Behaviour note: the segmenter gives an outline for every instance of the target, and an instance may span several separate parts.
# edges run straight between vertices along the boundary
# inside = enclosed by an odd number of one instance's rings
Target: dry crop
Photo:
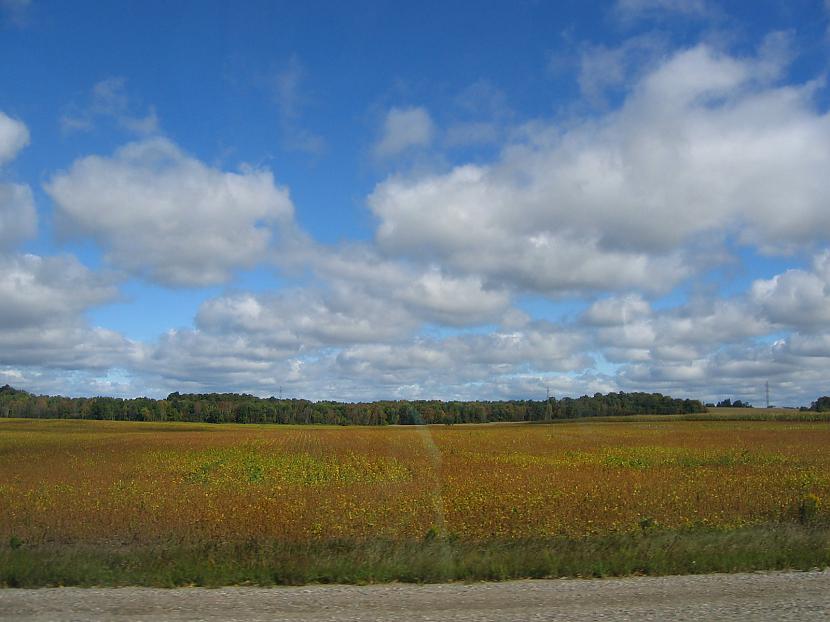
[[[34,544],[95,542],[149,544],[162,541],[317,540],[380,538],[400,540],[446,535],[462,540],[515,539],[564,535],[577,537],[646,530],[655,527],[678,529],[700,526],[726,528],[769,522],[826,522],[830,514],[830,427],[827,423],[767,421],[705,421],[575,422],[552,425],[521,424],[369,428],[216,425],[70,421],[0,420],[0,538]]]

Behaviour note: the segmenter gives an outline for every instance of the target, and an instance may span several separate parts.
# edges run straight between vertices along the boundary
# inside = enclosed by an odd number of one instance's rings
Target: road
[[[31,590],[15,589],[0,590],[0,620],[45,621],[49,620],[120,621],[190,620],[257,621],[276,620],[375,621],[386,620],[437,621],[634,620],[641,622],[654,620],[807,621],[830,620],[830,571],[814,571],[586,580],[565,579],[466,584],[351,586],[317,586],[266,588],[238,587],[214,589],[193,588],[175,589],[123,588],[66,588]]]

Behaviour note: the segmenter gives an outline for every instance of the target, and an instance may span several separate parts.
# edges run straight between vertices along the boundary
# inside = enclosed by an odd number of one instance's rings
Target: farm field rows
[[[830,426],[821,422],[751,421],[666,421],[598,422],[585,420],[549,425],[484,425],[358,428],[352,427],[168,424],[85,421],[0,420],[0,543],[26,550],[85,545],[140,548],[168,543],[232,543],[419,542],[434,540],[471,543],[598,538],[657,531],[734,530],[760,525],[826,525],[830,514]]]
[[[14,536],[28,542],[59,541],[154,541],[160,538],[275,538],[289,540],[354,537],[420,538],[431,529],[462,538],[482,539],[566,535],[578,536],[640,529],[642,520],[673,528],[701,525],[732,527],[747,523],[798,519],[799,506],[816,498],[816,515],[828,512],[820,501],[830,498],[830,427],[825,424],[736,422],[569,423],[552,426],[523,425],[344,428],[127,423],[17,420],[0,422],[0,528],[5,539]]]

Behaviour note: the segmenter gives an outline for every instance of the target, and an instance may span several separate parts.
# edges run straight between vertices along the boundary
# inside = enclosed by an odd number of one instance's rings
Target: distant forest
[[[314,402],[302,399],[259,398],[251,395],[226,393],[196,394],[172,393],[162,400],[146,398],[125,399],[108,397],[74,398],[36,395],[7,386],[0,387],[0,417],[145,421],[173,421],[229,423],[326,424],[348,425],[433,424],[538,421],[598,416],[656,414],[678,414],[707,412],[699,400],[676,399],[657,393],[622,393],[544,400],[476,401],[450,401],[428,400],[351,403],[328,401]]]

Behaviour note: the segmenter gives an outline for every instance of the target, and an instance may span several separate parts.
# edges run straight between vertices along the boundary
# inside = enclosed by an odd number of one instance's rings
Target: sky
[[[375,2],[64,2],[0,0],[0,383],[46,394],[165,397],[169,392],[228,391],[347,401],[386,399],[538,399],[615,391],[653,391],[704,400],[743,399],[762,407],[766,382],[774,405],[802,405],[830,392],[830,2],[800,0],[715,3],[707,0]]]

